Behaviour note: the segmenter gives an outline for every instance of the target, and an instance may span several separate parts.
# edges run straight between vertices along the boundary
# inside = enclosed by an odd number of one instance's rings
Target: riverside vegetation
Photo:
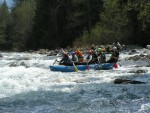
[[[45,49],[54,49],[58,47],[76,46],[96,44],[111,44],[118,41],[123,44],[128,45],[128,44],[132,45],[145,46],[150,43],[150,7],[150,0],[88,0],[28,0],[14,0],[14,1],[11,7],[7,7],[6,0],[4,2],[0,4],[0,50],[19,51]]]

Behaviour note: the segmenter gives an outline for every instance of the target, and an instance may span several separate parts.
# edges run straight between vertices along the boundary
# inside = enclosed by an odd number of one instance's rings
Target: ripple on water
[[[29,113],[134,113],[149,112],[150,108],[149,106],[150,92],[149,84],[150,76],[150,67],[142,67],[142,69],[147,70],[144,74],[137,74],[127,73],[138,68],[134,65],[145,64],[145,62],[129,62],[123,59],[130,56],[126,54],[122,54],[120,63],[123,65],[120,68],[112,70],[96,70],[83,71],[68,73],[54,72],[50,71],[48,66],[53,64],[55,57],[48,57],[44,55],[37,54],[19,53],[6,53],[1,60],[0,65],[0,74],[1,72],[0,81],[0,112]],[[140,80],[147,83],[145,84],[134,85],[130,84],[121,84],[117,85],[112,82],[118,77],[122,78],[126,78],[134,80]],[[17,64],[23,64],[16,67],[8,67],[13,62],[17,62]],[[30,67],[26,68],[22,62],[23,62]]]

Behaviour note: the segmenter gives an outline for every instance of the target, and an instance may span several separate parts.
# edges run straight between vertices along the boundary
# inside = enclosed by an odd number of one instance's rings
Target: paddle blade
[[[90,70],[90,66],[87,66],[87,70]]]
[[[74,68],[76,72],[78,72],[78,68],[76,67],[74,63],[73,64]]]
[[[78,68],[76,67],[75,66],[75,71],[78,72]]]
[[[54,65],[55,64],[57,60],[55,60],[53,64]]]

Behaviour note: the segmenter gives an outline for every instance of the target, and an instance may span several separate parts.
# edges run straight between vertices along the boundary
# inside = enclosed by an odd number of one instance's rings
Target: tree
[[[28,41],[30,37],[31,31],[33,24],[33,19],[35,10],[35,6],[36,6],[35,0],[16,0],[13,2],[15,2],[11,12],[13,21],[12,20],[13,28],[12,26],[12,31],[11,35],[12,34],[11,38],[13,39],[13,46],[14,50],[25,50],[28,44]]]
[[[51,49],[57,47],[65,47],[69,45],[71,46],[74,40],[79,37],[82,33],[83,29],[87,28],[89,32],[98,19],[100,4],[99,0],[79,0],[81,1],[73,0],[48,0],[42,1],[44,0],[38,0],[36,14],[34,27],[33,32],[33,37],[31,42],[34,42],[31,44],[30,45],[34,48],[49,48]]]
[[[3,50],[11,48],[10,47],[9,42],[11,40],[8,40],[8,36],[9,32],[8,34],[8,28],[10,21],[10,14],[6,1],[5,1],[1,4],[0,5],[0,49]]]
[[[150,31],[149,33],[150,29],[150,1],[146,0],[142,0],[144,1],[140,1],[140,6],[139,4],[140,11],[138,15],[139,24],[140,28],[139,26],[141,32],[140,37],[138,43],[139,43],[143,46],[144,46],[150,43]]]
[[[108,0],[104,2],[103,8],[99,15],[101,16],[99,18],[100,20],[94,28],[92,29],[90,34],[89,35],[85,34],[82,36],[83,40],[90,44],[94,43],[97,44],[106,44],[118,41],[123,41],[121,40],[127,38],[130,33],[127,33],[126,27],[127,29],[128,20],[127,16],[126,16],[124,8],[126,6],[123,4],[121,5],[118,0]],[[85,35],[87,36],[84,36]]]

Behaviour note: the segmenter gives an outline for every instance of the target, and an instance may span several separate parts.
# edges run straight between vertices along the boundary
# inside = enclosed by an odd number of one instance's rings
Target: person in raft
[[[59,65],[68,65],[71,61],[70,57],[69,56],[65,50],[63,49],[61,49],[62,57],[61,61],[60,59]]]
[[[107,62],[108,63],[117,63],[119,58],[119,50],[118,52],[117,47],[113,47],[112,51],[113,49],[112,54],[110,58]]]
[[[71,61],[75,63],[79,62],[78,61],[78,57],[77,57],[75,52],[73,52],[75,51],[71,52]]]
[[[88,64],[92,64],[93,56],[92,57],[92,52],[93,51],[89,50],[87,52],[87,56],[86,54],[85,59]]]
[[[98,63],[98,57],[97,50],[96,49],[92,51],[92,63],[91,61],[92,64],[97,63]]]
[[[97,53],[98,51],[98,60],[99,62],[97,63],[106,63],[106,57],[104,53],[103,53],[101,48],[98,48]]]
[[[77,48],[75,52],[78,59],[79,63],[85,63],[85,60],[84,60],[82,52],[78,49]]]

